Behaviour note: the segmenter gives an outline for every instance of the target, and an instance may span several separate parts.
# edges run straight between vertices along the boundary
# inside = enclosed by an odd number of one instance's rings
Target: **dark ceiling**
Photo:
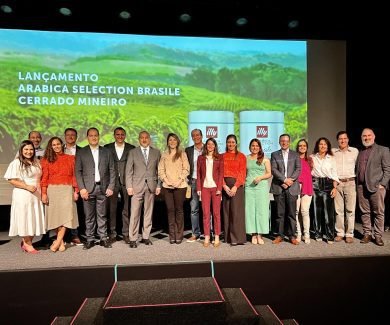
[[[341,5],[341,1],[312,1],[308,3],[289,1],[285,3],[278,1],[244,0],[239,1],[225,0],[132,0],[95,1],[83,0],[0,0],[0,8],[5,5],[12,7],[12,12],[6,13],[0,10],[0,28],[103,32],[138,34],[173,35],[206,36],[275,39],[351,39],[359,31],[361,21],[360,14],[366,10],[365,8],[348,7]],[[58,10],[63,7],[69,8],[73,13],[69,16],[63,16]],[[130,13],[130,17],[127,21],[119,17],[119,13],[125,9]],[[239,27],[235,22],[240,18],[246,18],[247,24]],[[183,14],[188,14],[191,18],[189,22],[182,22],[179,17]],[[292,21],[299,22],[296,27],[287,25]]]

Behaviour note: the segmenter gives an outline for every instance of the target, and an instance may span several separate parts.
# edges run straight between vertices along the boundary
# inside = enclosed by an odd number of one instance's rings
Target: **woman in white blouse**
[[[21,145],[17,157],[10,163],[4,176],[10,184],[14,186],[12,197],[10,225],[9,236],[18,236],[22,237],[21,245],[21,249],[25,252],[33,254],[39,253],[34,248],[32,243],[33,237],[45,234],[45,222],[43,205],[41,201],[40,180],[42,172],[39,162],[35,155],[34,145],[30,140],[24,140]]]
[[[339,182],[337,171],[336,162],[331,149],[330,141],[326,137],[321,137],[316,141],[313,153],[311,157],[313,161],[313,167],[312,171],[314,195],[314,214],[313,223],[315,235],[314,236],[317,241],[322,241],[323,237],[329,244],[333,244],[335,235],[335,219],[334,200],[337,190],[336,188]]]

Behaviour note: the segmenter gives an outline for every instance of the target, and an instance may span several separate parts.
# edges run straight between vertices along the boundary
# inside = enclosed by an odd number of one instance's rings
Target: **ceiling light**
[[[72,15],[72,11],[69,8],[63,7],[59,9],[59,11],[62,15],[66,16],[70,16]]]
[[[186,13],[182,14],[179,17],[180,21],[184,23],[186,23],[190,22],[192,18],[191,15],[190,15]]]
[[[288,28],[293,29],[298,27],[299,25],[299,21],[295,19],[291,20],[288,23]]]
[[[129,19],[130,17],[131,19],[131,15],[128,11],[124,10],[119,13],[119,17],[125,20]]]
[[[13,11],[11,7],[7,5],[1,5],[0,8],[1,12],[2,10],[3,12],[9,14],[7,13],[12,13]]]
[[[243,26],[247,24],[248,22],[248,20],[244,17],[240,17],[242,18],[238,18],[236,21],[236,25],[239,26]]]

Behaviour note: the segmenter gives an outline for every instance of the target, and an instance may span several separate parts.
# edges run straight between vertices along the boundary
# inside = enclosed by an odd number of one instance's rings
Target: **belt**
[[[355,180],[355,177],[352,177],[348,178],[340,179],[339,178],[340,182],[344,182],[353,181]]]
[[[101,184],[100,180],[99,182],[95,182],[96,185],[101,185]]]

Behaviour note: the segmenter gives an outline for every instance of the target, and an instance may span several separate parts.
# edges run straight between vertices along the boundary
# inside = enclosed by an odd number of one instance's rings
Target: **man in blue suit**
[[[287,134],[282,134],[279,138],[279,142],[281,149],[272,153],[271,156],[271,169],[273,177],[270,192],[273,193],[276,204],[277,218],[276,217],[277,236],[273,241],[274,245],[283,242],[284,236],[288,236],[292,244],[298,245],[299,243],[295,236],[296,232],[296,203],[298,196],[300,193],[300,187],[297,180],[300,174],[301,168],[300,158],[298,153],[289,149],[290,143],[290,136]]]
[[[84,206],[87,241],[83,249],[91,249],[94,245],[94,236],[96,228],[100,239],[100,245],[106,248],[111,248],[111,244],[107,237],[107,198],[112,195],[115,185],[115,168],[113,159],[108,149],[99,146],[99,130],[93,127],[88,129],[87,136],[89,145],[79,150],[76,156],[76,177],[81,196],[84,201]]]

